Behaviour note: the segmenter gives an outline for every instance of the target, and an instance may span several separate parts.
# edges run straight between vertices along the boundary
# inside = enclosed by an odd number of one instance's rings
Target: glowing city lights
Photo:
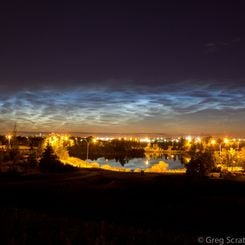
[[[228,138],[224,138],[224,143],[227,144],[229,143],[229,139]]]
[[[149,143],[151,142],[151,138],[150,140],[147,136],[146,138],[142,138],[141,137],[140,142]]]

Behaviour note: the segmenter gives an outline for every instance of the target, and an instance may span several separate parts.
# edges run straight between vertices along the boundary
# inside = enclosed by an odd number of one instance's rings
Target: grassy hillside
[[[243,228],[238,221],[244,219],[245,195],[245,183],[231,180],[215,179],[201,179],[189,178],[181,174],[159,174],[119,173],[101,170],[84,169],[78,172],[57,174],[37,174],[17,176],[5,175],[0,175],[0,234],[1,244],[163,244],[197,244],[197,236],[213,235],[242,233]]]

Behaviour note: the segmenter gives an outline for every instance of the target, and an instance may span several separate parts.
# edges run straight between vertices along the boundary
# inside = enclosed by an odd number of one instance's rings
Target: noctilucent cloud
[[[0,125],[3,131],[8,131],[10,126],[17,122],[19,130],[38,131],[80,132],[82,131],[127,133],[128,132],[139,133],[150,132],[159,132],[171,134],[181,134],[186,133],[199,134],[197,133],[232,134],[239,135],[244,128],[243,124],[245,119],[245,103],[244,98],[245,90],[243,87],[237,88],[219,86],[212,83],[198,84],[194,85],[193,82],[183,82],[178,84],[154,87],[136,86],[123,85],[114,89],[107,84],[107,86],[97,87],[89,86],[58,88],[51,88],[13,91],[0,97],[1,115]]]
[[[50,132],[54,131],[63,132],[148,133],[163,133],[171,135],[188,134],[215,134],[241,136],[245,136],[245,28],[244,1],[213,0],[199,1],[190,0],[184,1],[100,1],[89,3],[66,1],[4,1],[0,10],[0,27],[1,31],[0,48],[0,133],[11,132],[16,121],[18,131]]]

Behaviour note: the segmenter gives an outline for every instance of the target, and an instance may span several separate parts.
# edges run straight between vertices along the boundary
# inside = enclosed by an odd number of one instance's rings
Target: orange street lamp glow
[[[201,138],[199,137],[196,138],[196,143],[200,143],[201,142]]]
[[[229,139],[228,138],[224,138],[224,143],[227,144],[229,143]]]
[[[89,159],[89,146],[90,142],[85,138],[84,140],[86,141],[87,145],[87,151],[86,156],[87,154],[86,158],[86,161],[90,160]],[[97,143],[97,139],[95,138],[93,138],[92,141],[92,143],[95,143],[93,144]]]
[[[9,140],[13,137],[11,135],[8,135],[6,136]]]
[[[12,137],[11,135],[7,135],[6,138],[8,139],[8,143],[10,146],[10,141]]]
[[[211,140],[211,144],[214,145],[216,144],[216,140],[212,139],[214,140]]]

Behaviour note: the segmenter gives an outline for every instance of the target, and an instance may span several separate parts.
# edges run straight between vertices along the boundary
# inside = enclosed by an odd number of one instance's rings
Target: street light
[[[222,142],[220,142],[219,145],[219,154],[221,158],[222,148]]]
[[[222,143],[222,140],[219,144],[219,149],[220,155],[221,157],[222,149],[222,144],[223,142],[226,146],[229,142],[229,139],[228,138],[224,138]]]
[[[90,142],[86,139],[88,138],[83,139],[86,141],[87,145],[86,159],[87,162],[89,160],[88,156],[89,158],[89,146]],[[92,140],[92,143],[96,143],[97,141],[94,137]]]
[[[211,142],[210,142],[213,147],[218,143],[218,144],[219,146],[219,154],[221,158],[222,146],[222,142],[223,141],[219,142],[219,144],[215,139],[212,139]]]
[[[210,143],[211,143],[213,151],[215,151],[216,140],[214,139],[212,139]]]
[[[228,138],[224,138],[224,143],[227,144],[229,143],[229,139]]]
[[[240,146],[240,141],[242,140],[238,139],[237,143],[238,141],[237,145],[237,149],[239,152]]]
[[[7,135],[6,137],[8,140],[8,145],[10,148],[10,141],[12,137],[11,135]]]

